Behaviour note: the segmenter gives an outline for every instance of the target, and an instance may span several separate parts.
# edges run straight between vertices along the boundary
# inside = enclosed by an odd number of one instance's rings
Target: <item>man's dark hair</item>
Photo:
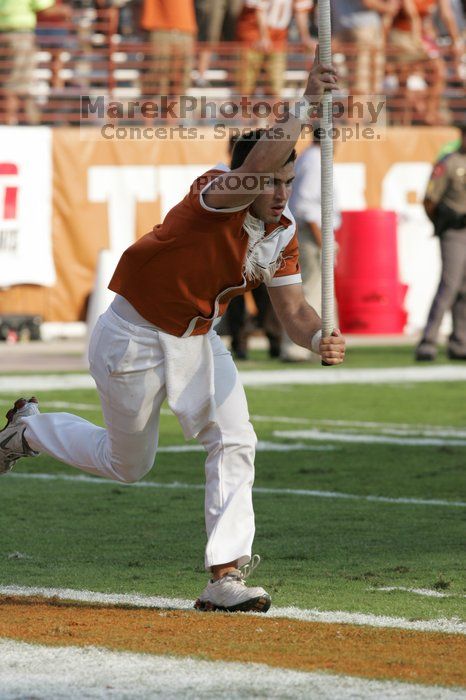
[[[241,166],[244,162],[252,149],[261,138],[268,130],[264,128],[258,128],[244,133],[238,137],[232,136],[230,139],[230,150],[232,147],[231,164],[231,169],[233,170]],[[289,156],[283,166],[295,161],[297,156],[296,150],[293,148]]]

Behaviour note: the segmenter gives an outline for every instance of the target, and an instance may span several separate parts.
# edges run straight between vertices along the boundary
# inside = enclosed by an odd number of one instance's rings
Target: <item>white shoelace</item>
[[[250,562],[242,566],[240,569],[241,576],[243,580],[247,579],[254,571],[259,566],[261,559],[258,554],[254,554],[252,557]]]
[[[259,566],[261,559],[258,554],[254,554],[252,557],[250,562],[244,565],[238,569],[233,570],[224,575],[221,580],[224,578],[231,578],[246,586],[245,581],[253,572]]]

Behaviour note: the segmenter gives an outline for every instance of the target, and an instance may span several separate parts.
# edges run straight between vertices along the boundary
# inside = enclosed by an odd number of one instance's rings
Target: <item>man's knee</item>
[[[211,454],[218,451],[246,451],[254,454],[257,442],[257,438],[254,430],[252,426],[249,422],[244,422],[239,425],[220,426],[217,424],[213,426],[202,436],[201,441],[207,451]]]
[[[223,434],[223,442],[224,446],[239,450],[242,450],[254,453],[256,448],[257,438],[255,431],[250,423],[247,423],[235,429]]]
[[[139,481],[149,472],[153,465],[153,458],[145,458],[143,457],[136,460],[126,459],[124,461],[116,459],[111,459],[111,468],[114,476],[114,480],[122,483],[131,484]]]

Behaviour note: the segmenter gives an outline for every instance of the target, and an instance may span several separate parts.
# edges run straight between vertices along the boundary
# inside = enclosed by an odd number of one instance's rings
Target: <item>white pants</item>
[[[92,335],[89,351],[90,370],[99,392],[106,429],[97,426],[77,416],[67,413],[44,413],[24,419],[27,440],[32,448],[91,474],[126,483],[137,482],[152,469],[157,449],[160,409],[166,395],[164,357],[157,331],[132,324],[121,319],[109,309],[100,318]],[[250,423],[245,394],[232,358],[215,331],[209,333],[214,359],[216,420],[206,425],[196,438],[206,449],[205,521],[208,539],[205,556],[205,568],[239,559],[239,567],[250,560],[254,532],[254,518],[252,498],[256,436]]]

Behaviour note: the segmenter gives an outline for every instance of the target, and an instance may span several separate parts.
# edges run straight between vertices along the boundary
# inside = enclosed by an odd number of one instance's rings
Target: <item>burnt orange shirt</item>
[[[413,0],[415,6],[419,14],[421,20],[430,15],[438,4],[438,0]],[[403,9],[395,16],[393,23],[393,28],[404,31],[411,31],[411,19]]]
[[[244,4],[237,23],[236,36],[237,40],[252,45],[258,42],[260,38],[260,33],[257,15],[258,10],[264,10],[267,17],[268,34],[275,50],[284,50],[287,42],[288,28],[292,18],[293,12],[309,11],[313,6],[312,0],[245,0]]]
[[[144,0],[141,23],[142,28],[148,30],[177,30],[188,33],[195,34],[197,30],[195,15],[194,0]]]
[[[221,211],[208,209],[201,201],[200,192],[223,171],[212,169],[195,181],[184,199],[169,211],[163,222],[131,246],[123,253],[109,285],[110,289],[126,298],[144,318],[166,332],[179,337],[204,334],[209,331],[215,318],[223,314],[231,298],[257,286],[259,282],[246,282],[243,276],[243,268],[248,246],[248,235],[242,226],[249,209]],[[283,217],[278,224],[266,225],[267,246],[270,250],[271,264],[281,252],[282,262],[272,281],[271,286],[299,282],[298,246],[294,220],[291,214]]]

